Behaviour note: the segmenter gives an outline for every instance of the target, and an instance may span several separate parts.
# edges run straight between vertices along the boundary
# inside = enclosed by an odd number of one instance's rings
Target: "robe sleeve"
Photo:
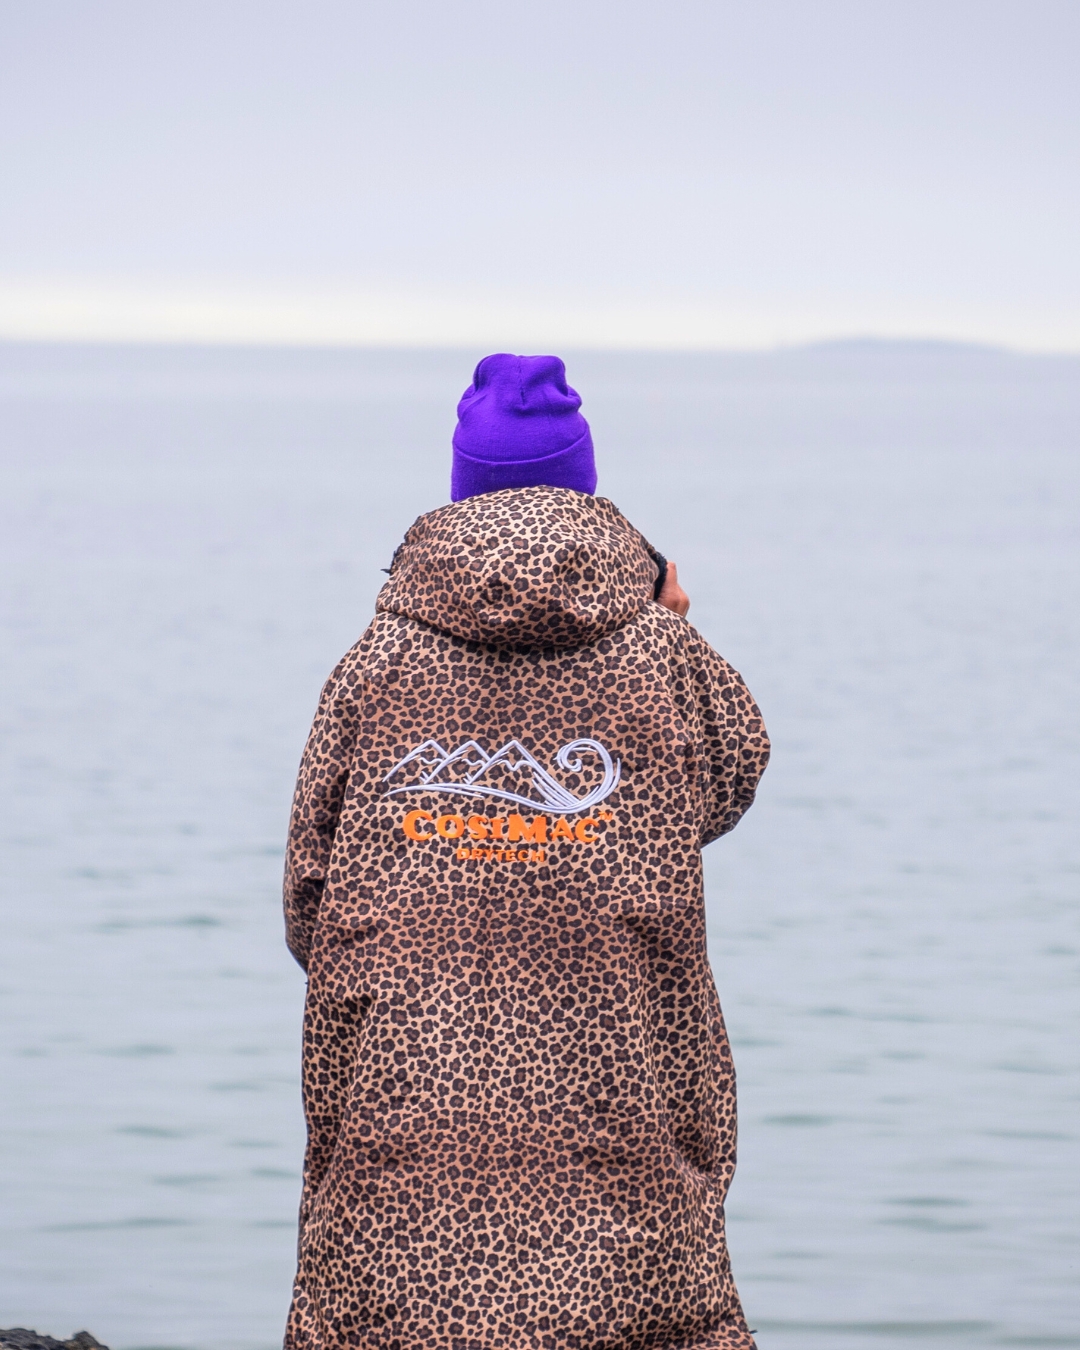
[[[740,674],[692,629],[694,639],[688,652],[705,761],[704,773],[707,778],[701,845],[705,845],[733,829],[754,800],[756,788],[769,760],[770,746],[762,716]]]
[[[300,965],[307,970],[314,931],[325,883],[335,836],[348,783],[356,741],[357,711],[353,698],[345,696],[343,685],[344,660],[326,682],[301,761],[292,807],[288,839],[283,892],[287,946]]]

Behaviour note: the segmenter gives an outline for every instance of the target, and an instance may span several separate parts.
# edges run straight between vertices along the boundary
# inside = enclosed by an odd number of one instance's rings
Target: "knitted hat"
[[[482,359],[458,406],[458,425],[453,436],[452,501],[502,489],[543,485],[569,488],[592,495],[597,481],[590,429],[580,412],[581,398],[566,382],[564,362],[553,356],[523,357],[499,353]]]

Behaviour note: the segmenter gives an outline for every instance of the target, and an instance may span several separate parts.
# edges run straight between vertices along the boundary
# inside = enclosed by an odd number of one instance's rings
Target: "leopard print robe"
[[[608,500],[540,486],[479,495],[420,517],[397,552],[372,625],[327,680],[302,763],[292,815],[285,884],[288,945],[309,976],[304,1033],[304,1099],[308,1130],[297,1276],[285,1345],[295,1350],[753,1350],[726,1254],[723,1204],[735,1164],[735,1090],[730,1048],[706,954],[700,847],[731,829],[751,803],[769,749],[761,717],[741,678],[681,617],[653,602],[656,555]]]

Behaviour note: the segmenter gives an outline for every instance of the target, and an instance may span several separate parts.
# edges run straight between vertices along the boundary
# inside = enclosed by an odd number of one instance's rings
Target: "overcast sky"
[[[857,334],[959,337],[1032,348],[1080,350],[1080,3],[1076,0],[854,0],[850,3],[779,0],[548,0],[542,5],[503,0],[172,0],[0,0],[0,335],[549,345],[746,346]]]

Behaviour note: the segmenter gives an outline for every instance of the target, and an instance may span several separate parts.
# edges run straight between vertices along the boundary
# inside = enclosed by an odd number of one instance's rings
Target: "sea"
[[[763,710],[775,751],[754,807],[734,832],[706,849],[710,953],[740,1075],[740,1160],[728,1211],[735,1278],[762,1350],[878,1350],[1080,1346],[1080,358],[925,343],[848,342],[757,354],[563,353],[595,433],[600,487],[678,567],[696,627],[742,672]],[[0,578],[3,910],[0,919],[0,1321],[64,1337],[84,1327],[114,1350],[269,1350],[280,1343],[293,1269],[303,1133],[298,1083],[303,976],[283,947],[279,878],[294,774],[323,679],[366,626],[394,548],[415,516],[446,502],[455,404],[483,352],[0,344]]]

